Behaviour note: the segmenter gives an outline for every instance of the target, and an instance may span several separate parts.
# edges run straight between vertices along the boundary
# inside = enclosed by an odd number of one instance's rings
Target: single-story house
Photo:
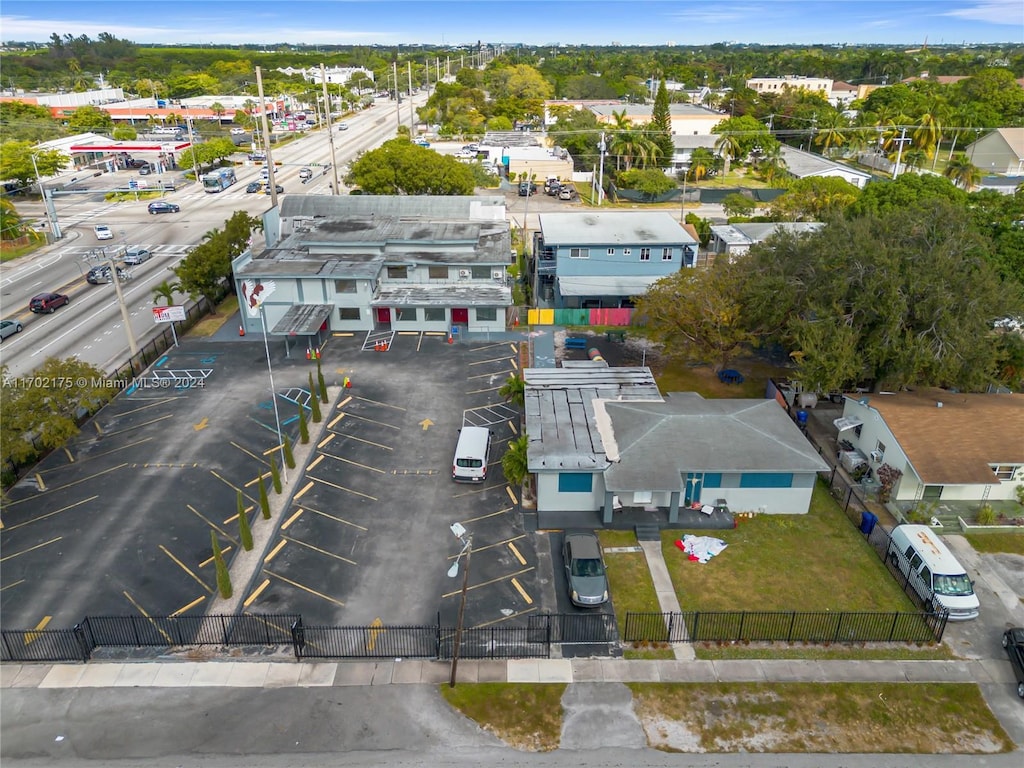
[[[674,103],[669,105],[670,121],[672,134],[706,135],[711,133],[712,128],[728,118],[727,114],[715,111],[699,105]],[[616,122],[615,113],[624,113],[629,122],[634,126],[644,126],[652,120],[653,105],[627,103],[615,105],[592,105],[590,109],[602,125],[613,126]]]
[[[728,225],[712,225],[711,235],[707,248],[710,261],[721,254],[731,258],[746,253],[752,245],[762,242],[777,232],[786,232],[794,234],[806,234],[820,230],[825,225],[819,222],[786,222],[752,223],[748,222]]]
[[[1024,484],[1024,394],[988,394],[958,393],[936,388],[925,388],[911,392],[879,393],[845,396],[842,418],[835,421],[839,438],[848,441],[865,456],[874,475],[885,464],[902,473],[891,492],[891,502],[974,501],[1015,499],[1018,486]]]
[[[540,228],[534,235],[533,251],[537,278],[537,296],[555,308],[614,308],[631,306],[631,297],[644,294],[652,283],[682,268],[695,266],[698,243],[679,223],[676,216],[664,211],[610,211],[592,212],[540,213]]]
[[[1016,176],[1024,175],[1024,126],[997,129],[967,146],[965,151],[971,162],[985,174],[1002,174]]]
[[[813,177],[836,177],[844,179],[861,190],[872,178],[871,174],[842,163],[834,161],[819,155],[782,144],[781,149],[781,156],[785,163],[787,172],[798,179]]]
[[[246,251],[231,263],[239,297],[246,280],[275,286],[263,305],[270,334],[277,337],[300,336],[303,342],[323,331],[500,331],[506,328],[506,313],[512,303],[510,282],[506,270],[512,259],[510,232],[502,196],[327,196],[299,195],[283,197],[278,207],[264,215],[264,232],[268,246],[261,252]],[[263,320],[242,315],[246,331],[260,331]]]
[[[706,400],[696,393],[674,393],[661,397],[648,367],[593,367],[528,369],[524,371],[529,473],[536,476],[538,523],[553,515],[566,524],[591,524],[597,512],[605,525],[612,523],[616,508],[643,507],[664,512],[666,523],[677,523],[680,508],[701,505],[772,514],[806,514],[817,475],[829,467],[783,409],[773,400],[736,399]]]

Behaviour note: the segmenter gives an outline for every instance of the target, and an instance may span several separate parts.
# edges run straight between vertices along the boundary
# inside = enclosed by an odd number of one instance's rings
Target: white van
[[[908,578],[918,595],[927,603],[932,597],[948,611],[948,620],[966,620],[975,618],[979,616],[980,603],[973,589],[973,584],[964,569],[941,540],[927,525],[902,524],[892,530],[888,556]]]
[[[487,474],[487,466],[492,436],[492,432],[485,428],[479,427],[465,427],[461,429],[452,465],[452,479],[456,482],[476,483],[485,481]]]

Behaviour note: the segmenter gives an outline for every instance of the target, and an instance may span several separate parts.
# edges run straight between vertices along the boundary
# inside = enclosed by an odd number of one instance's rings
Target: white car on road
[[[97,240],[109,240],[114,238],[113,232],[111,230],[108,225],[94,225],[94,232]]]

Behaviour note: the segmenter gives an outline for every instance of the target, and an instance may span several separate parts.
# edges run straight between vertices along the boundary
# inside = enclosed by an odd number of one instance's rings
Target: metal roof
[[[601,471],[608,465],[594,410],[595,399],[660,400],[661,396],[650,369],[645,367],[593,368],[529,368],[524,370],[525,392],[526,432],[529,436],[528,467],[531,472],[549,470],[578,470]]]
[[[829,160],[819,155],[782,144],[781,149],[781,155],[785,162],[787,171],[799,178],[818,175],[832,171],[840,171],[844,173],[861,177],[867,180],[871,179],[871,174],[841,163]]]
[[[815,232],[824,227],[824,223],[816,222],[773,222],[771,223],[748,223],[729,225],[713,225],[710,230],[718,239],[730,245],[752,245],[763,241],[777,232],[786,232],[792,234],[805,234]]]
[[[363,216],[422,217],[428,219],[468,219],[486,221],[501,221],[505,219],[505,198],[497,195],[475,196],[374,195],[284,195],[279,202],[280,218],[284,220],[299,217],[320,218],[324,217],[335,218],[353,216]]]
[[[572,213],[543,213],[539,215],[540,226],[545,245],[551,246],[568,245],[595,246],[652,244],[677,245],[696,245],[695,241],[672,214],[662,211],[644,212],[594,212]]]
[[[309,336],[317,333],[333,311],[333,305],[327,304],[299,304],[292,305],[270,331],[270,335],[285,336]]]
[[[384,263],[383,257],[374,254],[367,258],[355,258],[347,254],[344,260],[333,258],[311,259],[308,254],[300,254],[305,258],[292,258],[287,255],[283,259],[265,257],[252,260],[235,273],[238,278],[253,277],[287,277],[302,278],[319,276],[329,279],[372,279],[378,276]]]
[[[380,283],[378,294],[370,303],[371,306],[448,306],[454,305],[495,307],[512,305],[511,288],[498,283],[454,283],[432,284],[412,283],[408,284],[388,283]]]
[[[606,488],[614,491],[680,489],[686,472],[819,472],[828,470],[828,465],[775,400],[733,399],[706,400],[696,393],[670,393],[662,403],[603,402],[598,406],[608,415],[601,428],[607,455],[612,464],[605,473]]]
[[[591,276],[569,277],[561,276],[557,278],[560,293],[564,296],[592,296],[597,295],[620,296],[639,296],[645,294],[653,283],[669,275],[656,275],[652,276]]]

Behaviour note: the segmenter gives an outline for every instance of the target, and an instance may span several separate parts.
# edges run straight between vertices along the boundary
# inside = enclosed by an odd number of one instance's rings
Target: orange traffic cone
[[[244,338],[245,334],[244,326],[240,324],[239,327],[239,336]]]
[[[350,378],[346,376],[344,379],[344,387],[347,388],[351,388],[352,386]]]
[[[449,333],[447,339],[447,343],[449,344],[453,344],[453,337],[451,333]]]

